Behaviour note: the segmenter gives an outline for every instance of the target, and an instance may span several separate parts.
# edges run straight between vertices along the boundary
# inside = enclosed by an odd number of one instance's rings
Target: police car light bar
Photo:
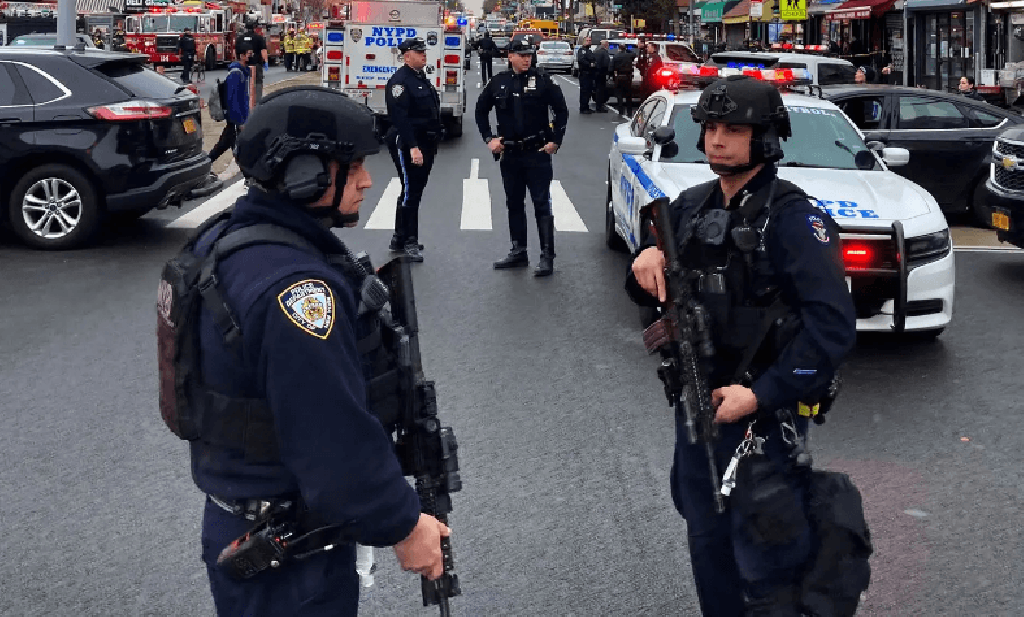
[[[774,50],[814,51],[819,51],[824,52],[829,50],[828,45],[806,45],[787,43],[775,43],[770,47]]]
[[[813,82],[810,70],[798,68],[772,69],[762,69],[751,67],[730,67],[694,66],[683,66],[678,73],[681,82],[705,86],[718,79],[734,75],[745,75],[781,86],[809,85]]]

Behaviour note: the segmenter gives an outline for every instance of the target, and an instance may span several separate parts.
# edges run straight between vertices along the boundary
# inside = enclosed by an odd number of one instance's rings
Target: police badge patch
[[[808,215],[807,219],[816,238],[823,244],[828,244],[829,238],[826,227],[822,219],[816,215]]]
[[[401,96],[404,91],[404,86],[400,84],[396,84],[392,86],[392,96],[396,98]]]
[[[279,303],[283,311],[294,324],[307,333],[323,340],[329,336],[333,325],[335,310],[333,294],[329,286],[321,280],[304,280],[292,285],[278,296]]]

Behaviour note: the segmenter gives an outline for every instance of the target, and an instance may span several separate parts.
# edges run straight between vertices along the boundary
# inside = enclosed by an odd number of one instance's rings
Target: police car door
[[[627,226],[626,240],[633,251],[637,248],[641,237],[638,211],[649,200],[640,177],[648,177],[642,165],[648,161],[643,153],[653,147],[653,141],[649,147],[647,142],[653,129],[646,131],[656,113],[663,119],[666,106],[665,100],[659,97],[652,97],[643,104],[630,123],[621,125],[615,130],[620,146],[618,150],[619,154],[613,162],[612,177],[613,213],[619,222]],[[637,141],[640,148],[632,147]]]

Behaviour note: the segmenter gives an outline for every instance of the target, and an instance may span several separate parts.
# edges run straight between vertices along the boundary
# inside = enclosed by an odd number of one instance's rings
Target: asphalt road
[[[452,543],[465,594],[452,602],[454,615],[697,615],[683,522],[672,508],[667,484],[674,429],[655,371],[657,362],[643,351],[636,310],[621,291],[629,257],[604,248],[605,158],[615,117],[571,114],[568,137],[554,167],[565,196],[556,196],[556,274],[538,281],[527,271],[494,272],[489,265],[509,248],[499,172],[469,124],[462,139],[444,144],[425,194],[421,222],[426,261],[415,268],[425,373],[435,381],[442,417],[458,434],[465,490],[455,496]],[[230,203],[226,195],[108,231],[95,248],[61,253],[34,252],[0,238],[0,448],[7,462],[0,469],[0,516],[4,529],[0,614],[24,616],[213,615],[198,539],[202,497],[190,480],[186,446],[165,430],[156,408],[154,310],[156,285],[163,262],[177,250],[203,213]],[[964,250],[958,252],[955,321],[935,344],[913,344],[883,336],[863,338],[847,365],[845,390],[826,424],[811,433],[816,465],[849,472],[863,493],[875,547],[873,581],[859,615],[1024,615],[1021,524],[1024,491],[1019,454],[1024,448],[1024,432],[1014,419],[1024,410],[1017,395],[1024,332],[1017,325],[1024,296],[1024,253]],[[387,188],[396,171],[383,154],[368,161],[375,183],[364,203],[360,228],[339,232],[352,249],[369,251],[377,265],[387,259]],[[435,609],[422,608],[418,580],[398,569],[390,550],[380,550],[376,585],[363,594],[366,615],[432,615]],[[561,79],[571,109],[576,109],[572,80]],[[536,233],[530,222],[531,259],[537,260]]]

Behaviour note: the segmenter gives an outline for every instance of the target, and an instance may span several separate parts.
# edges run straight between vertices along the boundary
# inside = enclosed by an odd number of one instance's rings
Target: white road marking
[[[464,230],[492,230],[490,192],[489,194],[488,180],[478,178],[479,170],[479,159],[473,158],[471,162],[470,177],[463,180],[463,189],[461,219],[460,227]]]
[[[393,230],[397,206],[397,200],[401,193],[401,180],[397,177],[392,177],[379,200],[376,206],[364,226],[367,229],[384,229]]]
[[[551,182],[550,191],[552,206],[552,210],[554,217],[556,230],[566,232],[587,232],[588,230],[573,204],[567,195],[560,181],[555,180]]]
[[[245,182],[240,179],[200,205],[169,223],[167,228],[196,228],[209,218],[232,206],[237,199],[246,193]]]
[[[975,246],[971,245],[959,246],[954,245],[953,250],[959,252],[994,252],[1017,253],[1024,253],[1024,250],[1013,246]]]

